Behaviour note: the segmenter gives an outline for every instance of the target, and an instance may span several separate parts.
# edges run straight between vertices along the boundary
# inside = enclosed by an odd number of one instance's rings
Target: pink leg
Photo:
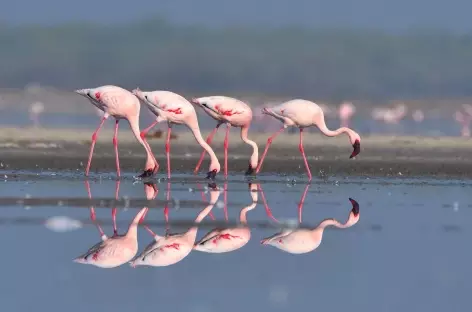
[[[99,131],[103,125],[105,121],[108,117],[108,115],[104,115],[102,118],[100,123],[98,127],[95,131],[92,136],[92,141],[90,150],[89,155],[88,162],[85,173],[85,176],[88,176],[92,158],[93,152],[97,137]]]
[[[204,191],[203,191],[200,183],[197,183],[197,187],[200,189],[202,201],[205,202],[207,201]],[[211,218],[214,222],[215,218],[212,212],[209,213],[210,218]]]
[[[117,171],[117,175],[119,178],[121,174],[120,172],[120,168],[118,150],[118,140],[117,136],[118,132],[119,121],[120,120],[116,119],[115,124],[115,128],[113,140],[113,143],[115,151],[116,163]]]
[[[228,194],[227,186],[227,182],[225,182],[224,185],[224,209],[225,221],[228,222],[228,217],[227,200],[227,192]]]
[[[261,185],[259,185],[259,187],[263,201],[263,202],[267,216],[274,221],[278,223],[279,221],[273,216],[272,212],[267,203],[264,192]]]
[[[169,212],[168,203],[170,200],[170,186],[171,188],[170,182],[168,182],[167,187],[166,197],[167,201],[164,208],[164,214],[166,225],[166,234],[168,234],[170,230],[169,223]]]
[[[117,226],[116,221],[117,208],[115,206],[112,210],[112,218],[114,235],[112,236],[117,236],[118,234]],[[119,191],[120,187],[120,180],[118,180],[116,181],[115,192],[115,200],[118,200]]]
[[[274,138],[286,129],[283,126],[281,129],[268,138],[266,146],[262,156],[259,162],[256,172],[256,174],[259,173],[260,170],[262,166],[264,160],[266,156],[268,150]]]
[[[312,175],[308,164],[304,150],[303,143],[303,128],[300,128],[300,138],[299,149],[303,157],[305,165],[309,179],[310,182],[312,179]]]
[[[206,140],[206,142],[210,145],[214,136],[216,133],[221,124],[219,122],[209,135]],[[203,150],[199,160],[195,168],[194,173],[195,174],[197,174],[202,163],[205,155],[206,154],[206,150]]]
[[[96,222],[96,216],[95,211],[93,206],[90,206],[90,217],[92,221],[92,223],[94,223],[102,238],[106,236],[103,230],[100,225]],[[88,194],[89,200],[92,200],[90,185],[87,179],[85,182],[86,189]]]
[[[146,225],[145,225],[143,226],[146,230],[147,231],[151,234],[150,235],[154,237],[155,236],[157,235]]]
[[[172,129],[169,125],[168,129],[166,142],[165,147],[166,152],[167,156],[167,164],[168,174],[168,178],[169,180],[171,175],[170,158],[170,141],[171,131]]]
[[[225,179],[227,179],[228,173],[228,155],[229,137],[229,131],[231,126],[228,122],[227,124],[226,133],[224,143],[224,155],[225,169],[224,173]]]
[[[298,211],[299,223],[302,223],[302,212],[305,199],[309,188],[311,184],[307,184],[304,190],[304,192],[299,203],[298,207]]]

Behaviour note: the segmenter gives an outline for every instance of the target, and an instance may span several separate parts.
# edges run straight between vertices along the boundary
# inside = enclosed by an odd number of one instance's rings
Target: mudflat
[[[361,145],[361,153],[354,159],[348,159],[353,149],[347,136],[330,138],[314,133],[304,133],[304,147],[313,175],[338,176],[386,176],[409,177],[417,176],[467,178],[472,177],[472,139],[454,137],[372,136],[362,136]],[[85,129],[58,129],[0,128],[0,169],[14,172],[18,170],[70,170],[83,169],[86,164],[90,145],[92,131]],[[260,173],[296,174],[305,172],[303,161],[298,147],[299,135],[283,133],[274,139]],[[172,172],[192,172],[202,150],[190,132],[176,132],[177,138],[172,138],[170,148]],[[145,162],[145,151],[128,130],[119,132],[119,144],[120,162],[122,170],[140,172]],[[91,172],[107,172],[115,170],[115,159],[112,141],[113,131],[104,128],[99,135],[95,150],[91,168]],[[242,142],[236,129],[232,129],[229,140],[229,171],[242,175],[248,167],[248,161],[252,152],[251,147]],[[148,141],[156,157],[161,163],[160,173],[165,174],[165,135],[159,138],[149,138]],[[223,149],[224,131],[215,136],[211,145],[223,166]],[[266,145],[269,134],[257,133],[250,133],[250,138],[258,144],[260,157]],[[202,176],[208,168],[209,158],[207,155],[201,168]],[[204,137],[209,134],[205,132]]]

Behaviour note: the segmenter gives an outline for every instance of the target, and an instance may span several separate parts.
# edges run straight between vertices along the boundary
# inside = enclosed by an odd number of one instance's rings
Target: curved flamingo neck
[[[241,209],[240,214],[240,223],[243,224],[247,224],[247,212],[255,208],[257,204],[258,203],[254,202],[252,204],[248,206]]]
[[[252,168],[257,168],[259,156],[258,158],[258,147],[256,143],[248,138],[249,125],[241,127],[241,138],[242,140],[253,148],[253,152],[250,159],[250,163]]]
[[[332,137],[337,136],[343,133],[346,133],[351,139],[354,135],[353,131],[349,128],[345,127],[341,127],[335,130],[331,130],[327,128],[325,121],[323,116],[319,118],[314,122],[323,134],[327,136]]]
[[[126,237],[129,238],[137,239],[137,231],[138,225],[142,219],[148,211],[149,208],[145,207],[138,212],[129,226],[128,230],[126,234]]]
[[[210,156],[211,163],[210,164],[210,170],[214,169],[214,167],[218,167],[218,172],[220,168],[219,162],[213,150],[206,142],[202,136],[199,127],[198,122],[198,120],[194,126],[187,125],[192,132],[196,140],[206,151]]]
[[[212,196],[210,204],[203,209],[198,215],[194,222],[194,225],[186,232],[185,236],[193,243],[196,239],[198,228],[199,223],[208,215],[214,206],[219,196],[219,192],[216,198]]]
[[[130,125],[132,132],[136,139],[145,149],[147,157],[146,162],[146,168],[144,169],[153,169],[155,164],[157,163],[152,152],[148,146],[143,140],[141,137],[140,133],[139,124],[139,118],[138,116],[134,116],[127,119]]]

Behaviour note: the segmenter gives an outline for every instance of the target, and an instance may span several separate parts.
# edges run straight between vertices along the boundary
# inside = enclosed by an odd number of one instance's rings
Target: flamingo
[[[218,228],[211,231],[203,237],[200,241],[195,244],[194,249],[202,252],[213,253],[221,253],[230,252],[241,248],[247,244],[251,237],[251,231],[247,224],[247,212],[255,208],[258,200],[258,184],[249,183],[249,188],[252,199],[252,203],[249,205],[241,209],[240,214],[240,226],[229,228]],[[273,218],[270,211],[267,211],[268,216]]]
[[[211,96],[191,99],[191,102],[203,108],[204,111],[211,117],[217,121],[216,127],[212,131],[205,141],[210,144],[219,127],[224,123],[226,124],[226,133],[224,143],[224,156],[225,168],[224,175],[226,179],[228,175],[228,157],[229,133],[231,126],[237,127],[241,127],[241,137],[242,141],[251,146],[253,150],[249,163],[249,166],[245,174],[248,175],[252,174],[257,167],[258,161],[258,147],[256,143],[248,138],[248,132],[253,116],[250,106],[240,100],[234,98],[223,96]],[[201,164],[205,155],[205,151],[203,151],[194,171],[195,175],[198,172]]]
[[[266,146],[257,168],[256,173],[259,173],[268,150],[274,138],[288,127],[291,126],[298,127],[300,131],[300,136],[299,149],[303,157],[308,176],[310,181],[312,180],[312,176],[305,154],[303,144],[303,131],[305,127],[309,127],[314,125],[318,127],[323,134],[330,137],[336,136],[343,133],[347,134],[354,149],[350,157],[351,159],[360,153],[360,137],[358,133],[351,129],[346,127],[341,127],[334,131],[328,129],[326,126],[322,109],[316,104],[310,101],[298,99],[294,99],[283,103],[277,106],[269,108],[263,108],[262,112],[275,118],[283,122],[283,127],[278,131],[268,138]]]
[[[210,155],[211,161],[207,178],[215,179],[216,175],[220,170],[220,164],[212,148],[206,143],[201,134],[195,109],[192,104],[183,97],[175,93],[168,91],[154,91],[146,92],[136,88],[131,92],[147,105],[150,110],[157,116],[156,120],[147,128],[143,130],[142,137],[153,127],[158,123],[166,120],[168,124],[168,129],[167,138],[165,146],[167,158],[167,175],[170,180],[171,173],[170,160],[170,137],[173,124],[185,124],[192,132],[196,140]]]
[[[115,119],[115,128],[113,142],[115,151],[117,172],[117,176],[120,177],[120,169],[118,151],[118,141],[117,137],[119,121],[124,118],[129,122],[130,127],[138,142],[145,147],[147,158],[144,171],[139,177],[143,178],[152,176],[158,170],[159,165],[154,157],[150,148],[145,142],[140,135],[139,123],[140,103],[138,99],[129,91],[117,86],[107,85],[101,87],[77,90],[74,92],[85,97],[95,106],[104,112],[103,116],[99,125],[92,136],[92,141],[87,165],[84,176],[88,176],[94,149],[98,133],[105,121],[112,115]]]
[[[334,219],[325,219],[314,229],[288,229],[261,240],[261,244],[266,245],[271,245],[286,252],[294,254],[301,254],[310,252],[318,248],[321,243],[325,228],[329,226],[334,226],[340,228],[348,228],[354,225],[358,222],[360,217],[359,204],[351,198],[349,198],[353,208],[351,210],[347,222],[343,224]]]
[[[142,265],[155,266],[159,267],[172,265],[184,259],[193,249],[197,234],[198,228],[198,224],[207,216],[214,206],[220,194],[218,187],[210,189],[210,203],[200,212],[195,220],[195,224],[186,232],[178,234],[167,234],[163,237],[156,234],[146,226],[145,227],[150,234],[154,236],[154,240],[133,260],[129,263],[133,267]]]
[[[339,117],[341,122],[341,127],[347,127],[349,126],[349,122],[352,117],[356,111],[356,107],[350,102],[343,102],[340,106],[338,112]]]
[[[124,235],[115,235],[111,237],[107,237],[102,231],[102,241],[93,246],[85,253],[73,260],[74,262],[93,265],[102,268],[115,268],[131,260],[136,254],[138,250],[137,229],[138,224],[147,212],[148,208],[144,207],[138,212],[129,226],[127,233]]]

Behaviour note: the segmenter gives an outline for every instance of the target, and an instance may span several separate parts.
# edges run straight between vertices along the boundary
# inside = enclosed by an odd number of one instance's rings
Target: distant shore
[[[472,178],[472,139],[449,137],[421,137],[363,136],[361,142],[361,152],[356,159],[348,159],[352,149],[347,136],[330,138],[317,134],[307,133],[304,138],[304,145],[313,175],[342,176],[392,176],[405,177],[418,176]],[[9,171],[46,169],[55,170],[71,170],[82,169],[86,163],[91,139],[91,131],[71,129],[30,129],[0,128],[0,169]],[[281,134],[273,142],[261,172],[263,174],[274,173],[292,175],[306,172],[298,148],[298,135]],[[178,172],[192,172],[202,150],[191,133],[179,133],[177,138],[171,140],[171,160],[172,170]],[[144,163],[145,155],[143,147],[137,143],[129,131],[119,131],[119,149],[122,170],[139,172]],[[115,171],[114,154],[111,140],[113,133],[108,128],[100,132],[96,146],[91,171],[106,172]],[[247,168],[248,160],[252,150],[242,142],[237,131],[232,131],[229,141],[229,171],[242,175]],[[160,175],[165,172],[164,137],[148,139],[156,158],[161,162]],[[212,145],[223,166],[223,145],[224,133],[217,133]],[[263,151],[269,134],[254,133],[251,138],[259,145],[259,156]],[[208,155],[200,171],[207,171]]]

